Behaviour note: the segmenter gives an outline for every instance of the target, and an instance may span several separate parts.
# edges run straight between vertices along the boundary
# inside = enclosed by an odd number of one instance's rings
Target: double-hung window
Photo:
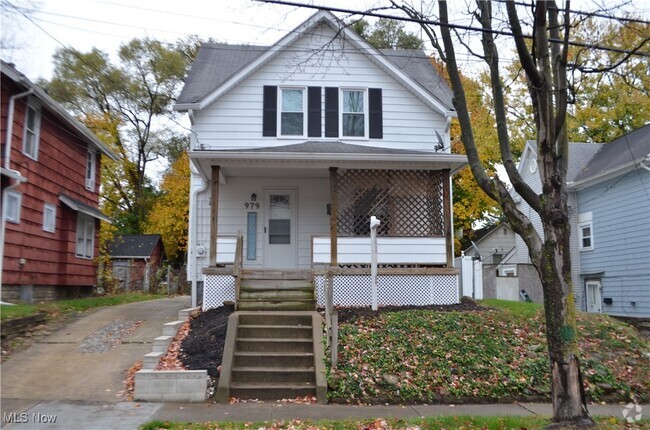
[[[95,187],[96,163],[96,152],[89,149],[87,153],[86,171],[85,184],[86,189],[93,191]]]
[[[593,226],[592,217],[592,212],[587,212],[579,214],[578,219],[579,248],[582,251],[594,250]]]
[[[366,137],[366,121],[367,117],[366,110],[366,91],[362,90],[351,90],[343,89],[341,92],[341,135],[344,137]]]
[[[92,259],[93,258],[94,250],[94,236],[95,218],[78,211],[77,216],[76,249],[75,253],[77,257]]]
[[[20,215],[21,209],[22,193],[12,190],[5,192],[5,200],[3,206],[4,216],[7,221],[14,223],[20,223]]]
[[[40,107],[34,101],[30,100],[26,106],[24,126],[23,145],[23,153],[34,160],[38,160],[38,154],[40,131],[40,126],[41,118]]]
[[[280,136],[304,136],[305,132],[305,115],[304,111],[305,101],[305,92],[304,88],[280,88],[281,95],[280,100]]]
[[[51,204],[45,203],[43,213],[43,230],[47,232],[51,232],[51,233],[55,232],[56,224],[56,206]]]

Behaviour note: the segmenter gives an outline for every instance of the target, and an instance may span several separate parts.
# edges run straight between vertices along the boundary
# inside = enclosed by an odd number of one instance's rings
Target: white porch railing
[[[377,237],[378,252],[377,259],[378,264],[407,264],[446,265],[446,247],[445,238],[441,237]],[[337,242],[337,258],[338,264],[371,264],[371,246],[369,237],[338,237]],[[330,237],[312,237],[312,264],[330,264]]]

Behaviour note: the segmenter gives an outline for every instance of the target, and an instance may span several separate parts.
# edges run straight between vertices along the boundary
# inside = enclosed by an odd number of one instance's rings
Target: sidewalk
[[[406,418],[448,416],[551,416],[551,404],[528,403],[473,405],[383,405],[369,406],[266,403],[257,403],[225,405],[203,403],[197,404],[125,403],[101,403],[62,401],[44,401],[8,400],[9,406],[4,404],[7,400],[3,400],[3,410],[8,406],[17,413],[16,418],[24,417],[25,423],[7,423],[3,415],[3,428],[19,430],[49,429],[56,430],[105,430],[127,430],[138,429],[142,424],[154,420],[184,422],[216,422],[235,421],[244,422],[299,419],[304,420],[356,420],[370,418]],[[589,405],[589,411],[592,416],[610,416],[621,419],[625,405]],[[50,420],[49,424],[35,422],[39,417],[43,420]],[[642,411],[650,411],[650,405],[642,405]],[[56,417],[56,422],[51,423],[51,417]]]

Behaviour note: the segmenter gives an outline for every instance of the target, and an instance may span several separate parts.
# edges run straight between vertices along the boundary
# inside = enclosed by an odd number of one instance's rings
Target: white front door
[[[265,193],[264,203],[265,207],[264,248],[264,267],[278,269],[297,269],[297,201],[295,189],[267,189]]]
[[[601,281],[587,281],[586,286],[587,312],[594,313],[602,313],[602,309],[601,302],[602,304],[601,291]]]

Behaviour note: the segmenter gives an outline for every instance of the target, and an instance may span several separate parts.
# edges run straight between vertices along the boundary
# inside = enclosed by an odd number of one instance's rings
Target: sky
[[[311,9],[261,3],[250,0],[29,0],[0,0],[2,4],[2,19],[1,28],[3,45],[7,40],[14,49],[3,49],[0,55],[3,60],[13,62],[19,70],[32,80],[40,78],[50,79],[52,74],[52,56],[56,50],[65,46],[85,52],[95,47],[108,53],[115,59],[118,46],[134,38],[148,37],[170,42],[194,34],[206,39],[210,37],[220,42],[269,45],[276,41],[316,11]],[[583,9],[594,4],[629,2],[628,10],[633,10],[645,16],[650,15],[650,0],[573,0],[572,9]],[[312,3],[361,10],[389,3],[385,0],[294,0],[304,3]],[[12,5],[31,10],[26,17],[17,12]],[[453,0],[449,7],[465,4],[463,0]],[[413,23],[407,30],[418,32]],[[456,15],[455,19],[469,23],[466,19]],[[432,2],[420,0],[423,5]],[[411,0],[416,5],[419,0]]]
[[[2,58],[15,64],[17,69],[33,80],[39,78],[52,78],[52,56],[56,50],[64,46],[74,48],[83,52],[96,47],[114,56],[119,45],[137,37],[148,37],[171,42],[195,33],[206,40],[209,36],[220,42],[268,45],[276,41],[311,15],[314,10],[259,3],[248,0],[86,0],[2,0],[2,24],[3,40],[8,39],[20,49],[2,51]],[[15,12],[10,4],[23,6],[35,10],[29,14],[29,19]],[[354,7],[374,4],[373,1],[357,0]],[[329,5],[345,6],[346,1],[327,1]]]

